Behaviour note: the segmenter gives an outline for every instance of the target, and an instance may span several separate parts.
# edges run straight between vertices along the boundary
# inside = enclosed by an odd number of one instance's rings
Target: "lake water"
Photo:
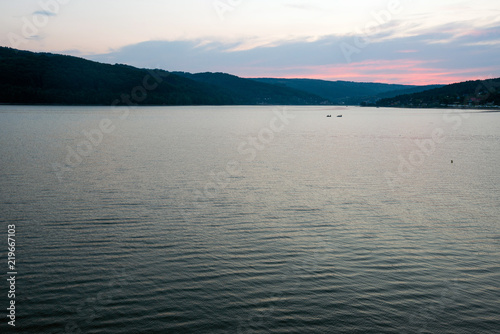
[[[7,224],[16,225],[16,330],[26,333],[500,333],[500,113],[477,111],[315,107],[155,107],[141,108],[0,106],[0,218],[4,235],[0,244],[6,273]],[[2,287],[3,328],[7,328],[8,284]]]

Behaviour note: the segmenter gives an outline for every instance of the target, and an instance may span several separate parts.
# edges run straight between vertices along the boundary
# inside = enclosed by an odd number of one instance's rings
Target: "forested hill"
[[[500,78],[495,79],[470,81],[448,85],[443,87],[425,91],[419,93],[403,95],[391,98],[383,99],[377,102],[377,106],[392,107],[436,108],[449,107],[483,107],[500,106]]]
[[[113,65],[95,62],[76,57],[45,53],[37,53],[0,47],[0,103],[35,104],[96,105],[258,105],[265,104],[269,105],[372,104],[394,107],[448,107],[465,106],[474,107],[500,105],[500,78],[483,81],[471,81],[435,88],[437,86],[411,86],[339,81],[334,82],[330,81],[303,79],[246,79],[223,73],[191,73],[141,69],[130,66],[117,64]]]
[[[99,63],[76,57],[45,53],[36,53],[0,47],[0,103],[40,104],[93,105],[129,104],[148,105],[189,105],[280,104],[309,105],[328,103],[325,99],[305,92],[298,92],[292,89],[254,82],[254,81],[226,75],[212,74],[216,77],[227,78],[226,83],[212,80],[193,80],[185,75],[181,76],[162,70],[146,70],[118,64],[112,65]]]

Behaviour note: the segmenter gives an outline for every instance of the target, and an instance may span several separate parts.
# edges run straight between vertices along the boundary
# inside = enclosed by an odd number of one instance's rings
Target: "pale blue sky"
[[[361,81],[376,81],[410,83],[447,83],[464,79],[500,76],[500,2],[496,0],[453,1],[449,0],[350,0],[309,0],[181,0],[24,0],[12,1],[0,0],[0,44],[27,50],[70,54],[112,63],[119,62],[136,66],[188,71],[222,71],[248,77],[268,76],[291,77],[307,77]]]

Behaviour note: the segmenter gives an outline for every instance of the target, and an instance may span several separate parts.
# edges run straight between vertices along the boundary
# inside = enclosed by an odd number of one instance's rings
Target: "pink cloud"
[[[327,80],[339,80],[365,82],[375,82],[416,85],[444,84],[489,78],[491,73],[497,69],[489,68],[480,68],[464,70],[451,70],[432,66],[434,62],[428,62],[417,60],[382,60],[378,61],[366,61],[342,65],[331,65],[311,66],[296,68],[286,68],[287,75],[281,75],[282,78],[303,78]],[[276,76],[272,69],[269,69],[269,76]],[[268,72],[264,70],[258,72]]]

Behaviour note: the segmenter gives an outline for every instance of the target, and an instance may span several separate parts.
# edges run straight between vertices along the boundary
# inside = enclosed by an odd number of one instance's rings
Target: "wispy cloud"
[[[36,41],[40,41],[44,39],[44,37],[40,35],[33,35],[25,37],[27,40]]]
[[[396,52],[400,53],[416,53],[419,51],[417,50],[400,50]]]
[[[34,15],[39,15],[46,16],[50,17],[58,15],[54,13],[49,11],[43,10],[39,10],[32,13]]]

